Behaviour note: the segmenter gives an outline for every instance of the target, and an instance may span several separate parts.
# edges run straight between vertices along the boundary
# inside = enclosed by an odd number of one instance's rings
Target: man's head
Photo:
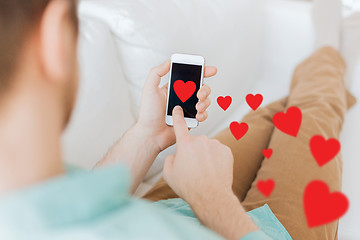
[[[34,95],[39,95],[44,96],[44,101],[54,102],[53,106],[58,106],[56,110],[61,110],[65,125],[69,117],[75,101],[76,93],[78,82],[76,49],[78,25],[76,10],[76,0],[0,0],[0,109],[13,97],[17,96],[21,93],[32,91]]]

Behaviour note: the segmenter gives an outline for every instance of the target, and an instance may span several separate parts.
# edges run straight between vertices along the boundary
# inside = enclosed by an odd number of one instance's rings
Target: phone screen
[[[168,108],[167,115],[172,116],[172,112],[174,107],[178,105],[182,107],[184,112],[184,117],[189,118],[195,118],[197,111],[195,107],[198,101],[197,93],[200,88],[202,71],[202,65],[193,65],[178,63],[172,63],[172,68],[170,86]]]

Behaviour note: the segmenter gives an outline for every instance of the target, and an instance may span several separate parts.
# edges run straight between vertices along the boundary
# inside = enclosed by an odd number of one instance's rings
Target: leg
[[[254,112],[251,112],[244,117],[241,121],[248,123],[249,129],[245,136],[238,141],[234,138],[228,128],[218,134],[215,138],[224,144],[231,148],[234,158],[233,187],[233,191],[240,201],[243,201],[254,180],[259,169],[264,159],[262,152],[262,150],[267,148],[274,128],[272,121],[273,115],[280,111],[284,111],[287,100],[287,98],[284,98],[273,103],[263,108],[258,109]]]
[[[301,64],[295,71],[288,100],[287,107],[296,106],[302,110],[302,124],[298,136],[294,138],[274,129],[269,146],[275,151],[270,161],[264,161],[243,203],[245,209],[250,210],[262,206],[266,202],[294,239],[336,239],[338,222],[334,222],[320,227],[308,229],[303,208],[303,193],[306,186],[311,180],[319,179],[327,183],[331,191],[341,191],[342,163],[341,157],[338,156],[326,165],[319,167],[309,151],[309,141],[312,136],[320,134],[327,138],[339,138],[340,133],[347,107],[354,103],[354,99],[347,92],[344,85],[345,64],[338,52],[330,47],[321,49]],[[264,197],[257,189],[256,184],[259,180],[273,179],[276,183],[274,191],[269,198]]]
[[[251,112],[244,117],[242,121],[248,123],[250,126],[247,134],[243,138],[238,141],[233,137],[229,129],[226,129],[217,135],[215,138],[232,149],[234,157],[234,177],[233,188],[234,192],[242,202],[246,193],[249,189],[264,158],[262,154],[263,149],[267,148],[273,130],[272,117],[274,114],[280,111],[284,111],[286,102],[286,97],[265,107]],[[155,201],[163,199],[176,198],[177,196],[166,183],[162,177],[149,192],[143,197],[149,200]]]

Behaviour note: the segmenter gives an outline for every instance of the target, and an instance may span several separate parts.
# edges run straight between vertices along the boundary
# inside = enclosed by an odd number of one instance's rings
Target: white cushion
[[[341,219],[339,229],[339,240],[346,240],[359,239],[360,237],[359,221],[360,211],[360,193],[358,184],[360,181],[360,176],[358,172],[360,168],[359,154],[358,153],[360,128],[359,121],[360,123],[360,11],[344,19],[343,46],[343,53],[348,65],[347,79],[350,90],[357,98],[358,102],[348,113],[345,118],[345,122],[341,138],[341,143],[343,158],[343,192],[348,196],[350,203],[350,207],[348,213]]]
[[[117,51],[109,28],[98,20],[90,18],[81,18],[79,42],[79,51],[80,73],[81,79],[76,107],[70,124],[64,135],[63,144],[65,161],[88,168],[92,168],[96,162],[104,156],[108,150],[134,122],[134,118],[130,111],[131,107],[131,99],[129,98],[127,86],[121,70]]]

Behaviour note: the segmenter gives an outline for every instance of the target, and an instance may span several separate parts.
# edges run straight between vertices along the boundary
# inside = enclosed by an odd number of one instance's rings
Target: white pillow
[[[81,16],[79,43],[79,51],[80,75],[81,79],[79,89],[77,103],[70,123],[63,139],[64,156],[66,161],[75,164],[88,168],[90,168],[105,155],[108,150],[134,122],[134,118],[131,113],[130,109],[131,101],[128,95],[128,89],[122,73],[114,40],[108,27],[97,20],[87,17]]]

